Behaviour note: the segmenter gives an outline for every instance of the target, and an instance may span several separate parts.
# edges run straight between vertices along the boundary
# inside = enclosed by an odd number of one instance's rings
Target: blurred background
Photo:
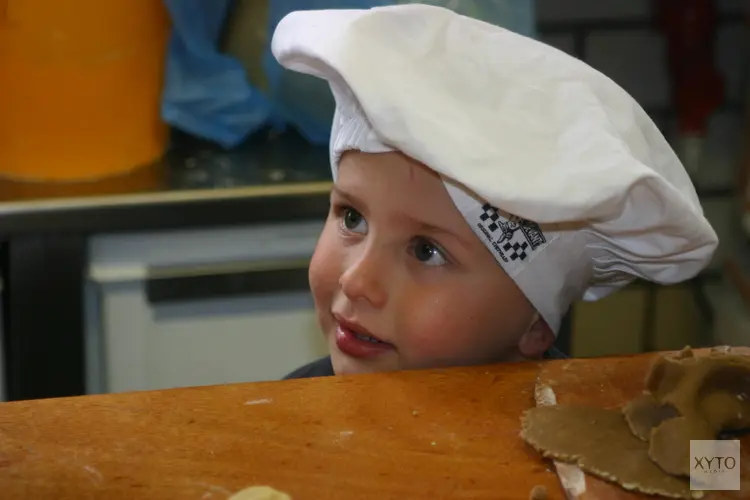
[[[268,41],[276,23],[289,11],[308,8],[365,7],[407,2],[379,0],[66,0],[0,0],[0,282],[1,304],[0,401],[273,379],[327,353],[317,328],[307,282],[307,265],[328,209],[330,178],[327,145],[333,102],[325,83],[282,70],[269,54]],[[706,213],[722,242],[711,266],[690,282],[668,287],[638,282],[601,302],[574,304],[558,340],[559,347],[573,356],[597,356],[720,344],[750,345],[750,77],[750,1],[733,0],[433,0],[437,4],[541,40],[591,64],[625,88],[647,110],[677,150],[696,185]]]

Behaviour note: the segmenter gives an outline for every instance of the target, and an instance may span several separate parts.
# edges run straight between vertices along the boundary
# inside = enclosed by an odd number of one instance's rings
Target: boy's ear
[[[518,348],[520,353],[524,358],[533,359],[537,359],[542,358],[544,354],[553,344],[555,340],[554,334],[544,319],[536,312],[529,327],[519,340]]]

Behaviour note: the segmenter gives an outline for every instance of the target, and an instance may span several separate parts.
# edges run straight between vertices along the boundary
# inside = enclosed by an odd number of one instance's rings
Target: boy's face
[[[347,151],[340,162],[337,182],[331,194],[331,209],[310,266],[310,281],[320,324],[327,339],[335,372],[341,374],[481,364],[520,358],[519,343],[535,324],[537,316],[529,302],[474,234],[453,203],[439,177],[419,163],[399,153],[371,154]]]

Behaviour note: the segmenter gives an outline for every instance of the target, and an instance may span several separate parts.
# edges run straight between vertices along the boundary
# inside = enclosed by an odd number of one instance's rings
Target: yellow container
[[[168,129],[161,119],[159,110],[168,35],[170,30],[168,13],[160,0],[0,0],[0,176],[37,181],[74,181],[102,178],[122,173],[156,160],[163,153],[167,143]]]

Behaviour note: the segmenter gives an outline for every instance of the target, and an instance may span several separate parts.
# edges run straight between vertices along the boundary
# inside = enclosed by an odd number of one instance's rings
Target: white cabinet
[[[91,238],[89,276],[86,293],[87,321],[87,393],[115,392],[279,379],[292,370],[327,353],[327,348],[319,331],[307,282],[307,266],[323,223],[310,222],[192,231],[102,235]]]

